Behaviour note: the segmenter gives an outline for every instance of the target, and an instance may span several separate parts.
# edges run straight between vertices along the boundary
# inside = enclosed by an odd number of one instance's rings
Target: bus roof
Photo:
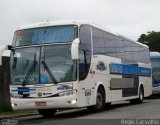
[[[150,52],[150,57],[151,59],[155,59],[160,58],[160,53],[158,52]]]
[[[53,21],[55,20],[51,21],[49,20],[45,22],[41,22],[27,25],[22,26],[18,28],[18,30],[25,29],[35,28],[42,27],[54,26],[63,25],[78,25],[78,26],[82,24],[90,24],[86,21],[82,21],[68,20],[59,20]]]
[[[105,31],[118,37],[121,37],[122,39],[130,41],[140,45],[144,47],[149,48],[147,45],[137,42],[123,36],[118,33],[113,32],[109,29],[103,27],[97,24],[90,21],[78,20],[59,20],[53,21],[55,20],[51,21],[49,20],[45,22],[36,23],[22,26],[17,29],[17,30],[28,29],[42,27],[54,26],[63,25],[77,25],[79,26],[83,24],[87,24],[93,26],[97,28]]]

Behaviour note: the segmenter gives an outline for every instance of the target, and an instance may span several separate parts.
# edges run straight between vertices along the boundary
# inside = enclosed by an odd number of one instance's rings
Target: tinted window
[[[80,48],[80,54],[79,69],[79,78],[80,80],[84,80],[86,78],[89,71],[91,59],[91,33],[90,26],[86,25],[81,25],[80,30],[80,36],[79,36],[81,41]]]
[[[95,54],[105,54],[106,53],[105,48],[105,40],[103,32],[104,33],[103,31],[96,28],[92,27],[92,31],[93,41],[93,49],[94,47],[93,52]]]
[[[153,83],[160,83],[160,59],[151,59],[152,69],[152,73]]]
[[[93,54],[104,54],[106,55],[115,57],[120,58],[122,59],[123,63],[134,64],[138,65],[137,64],[138,62],[147,63],[149,63],[149,52],[148,48],[144,47],[141,45],[129,40],[124,37],[120,36],[117,36],[108,32],[98,29],[94,27],[92,27],[93,46]]]
[[[67,26],[57,26],[38,28],[31,29],[21,30],[15,32],[13,42],[13,46],[21,46],[28,45],[39,44],[46,43],[63,42],[72,42],[76,36],[75,37],[76,31],[76,26],[69,26],[65,25]]]

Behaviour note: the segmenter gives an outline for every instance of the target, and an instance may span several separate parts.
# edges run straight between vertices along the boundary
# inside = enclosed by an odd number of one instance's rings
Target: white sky
[[[112,31],[116,32],[129,38],[135,40],[137,40],[139,36],[143,33],[147,33],[149,31],[160,31],[160,0],[0,0],[0,44],[11,44],[13,35],[13,33],[16,29],[18,27],[22,25],[50,20],[64,20],[69,19],[69,20],[73,19],[77,20],[89,20],[107,28],[108,28]]]

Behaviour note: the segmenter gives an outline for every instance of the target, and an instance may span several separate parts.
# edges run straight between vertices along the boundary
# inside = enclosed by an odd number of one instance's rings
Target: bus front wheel
[[[46,118],[50,118],[53,117],[57,110],[58,109],[39,109],[38,111],[40,115],[41,115]]]
[[[98,112],[102,111],[105,107],[105,93],[103,89],[101,88],[99,88],[97,92],[96,99],[96,104],[92,106],[87,107],[87,109],[91,112]]]

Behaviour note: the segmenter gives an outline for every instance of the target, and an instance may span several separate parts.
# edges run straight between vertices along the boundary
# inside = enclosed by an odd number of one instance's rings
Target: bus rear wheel
[[[140,86],[139,95],[138,99],[134,99],[130,100],[130,103],[133,104],[138,104],[143,103],[144,97],[144,91],[143,86]]]
[[[101,89],[98,89],[96,97],[96,105],[90,106],[86,108],[91,112],[98,112],[102,111],[105,107],[105,94],[104,90],[100,88]]]
[[[46,118],[52,118],[56,112],[58,110],[56,109],[39,109],[38,111],[40,115],[41,115]]]

